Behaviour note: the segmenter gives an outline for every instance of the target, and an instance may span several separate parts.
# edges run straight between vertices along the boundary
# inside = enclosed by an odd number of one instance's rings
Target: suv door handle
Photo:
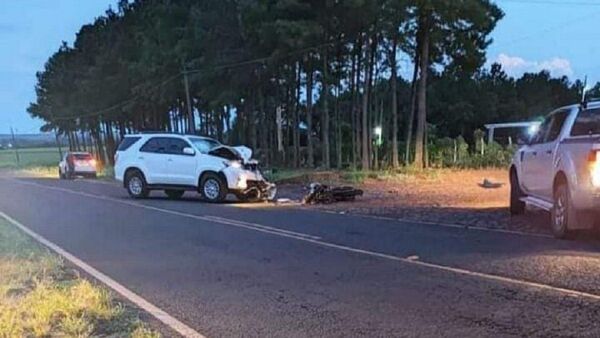
[[[535,151],[533,152],[532,153],[533,156],[537,156],[537,151]]]
[[[138,157],[138,159],[143,160],[144,158],[145,157],[142,156]]]
[[[173,161],[172,158],[167,158],[169,159],[166,161],[171,162]]]
[[[546,154],[552,154],[552,150],[548,150],[547,149]]]

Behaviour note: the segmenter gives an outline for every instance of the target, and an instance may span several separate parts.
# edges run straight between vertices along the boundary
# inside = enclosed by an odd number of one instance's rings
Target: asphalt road
[[[349,337],[358,336],[399,337],[600,336],[598,317],[600,309],[600,244],[595,241],[562,241],[544,237],[473,230],[326,213],[289,207],[270,207],[263,205],[211,205],[202,203],[193,196],[181,201],[166,200],[158,192],[154,198],[141,201],[130,200],[123,189],[115,184],[84,180],[66,181],[0,176],[0,210],[112,278],[207,337],[295,337],[318,336]]]

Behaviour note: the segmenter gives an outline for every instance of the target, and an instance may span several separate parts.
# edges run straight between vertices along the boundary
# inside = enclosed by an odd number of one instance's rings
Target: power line
[[[85,118],[99,116],[108,112],[126,105],[130,103],[143,96],[142,94],[138,94],[128,99],[124,100],[109,107],[101,110],[84,114],[72,116],[67,116],[51,118],[51,121],[58,121],[71,120],[81,118]],[[150,91],[159,88],[176,79],[182,74],[178,73],[170,77],[155,86],[151,87]]]
[[[336,44],[336,42],[328,42],[308,47],[289,52],[282,55],[275,55],[242,61],[234,63],[226,64],[215,66],[210,69],[198,69],[188,70],[176,74],[168,78],[151,89],[149,90],[157,89],[178,78],[184,74],[195,74],[205,72],[227,69],[238,67],[251,64],[263,63],[271,59],[287,57],[292,55],[299,54],[312,50],[315,50],[330,45]],[[51,118],[51,121],[65,121],[99,116],[108,112],[126,105],[142,97],[142,93],[131,98],[124,100],[109,107],[98,111],[72,116],[67,116]]]
[[[515,38],[503,44],[503,46],[509,45],[520,42],[532,39],[544,34],[560,29],[564,29],[566,27],[571,27],[581,23],[585,20],[592,18],[596,18],[600,13],[600,12],[596,11],[595,12],[589,13],[560,23],[539,31],[535,33]]]
[[[571,6],[600,6],[599,2],[574,1],[570,1],[548,0],[501,0],[501,2],[513,3],[522,4],[527,4],[548,5]]]
[[[329,42],[321,44],[303,48],[280,55],[273,55],[265,57],[242,61],[234,63],[227,64],[215,66],[210,69],[196,69],[188,70],[187,73],[191,74],[212,71],[220,70],[238,67],[247,65],[251,64],[262,63],[266,62],[272,59],[283,58],[298,54],[301,54],[313,50],[317,50],[323,47],[338,44],[335,42]]]

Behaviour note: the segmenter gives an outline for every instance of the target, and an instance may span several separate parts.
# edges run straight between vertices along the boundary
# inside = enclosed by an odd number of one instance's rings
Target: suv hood
[[[224,158],[230,160],[239,160],[245,163],[249,162],[251,160],[252,152],[250,148],[243,146],[239,146],[233,147],[222,145],[211,150],[209,153],[211,155]]]

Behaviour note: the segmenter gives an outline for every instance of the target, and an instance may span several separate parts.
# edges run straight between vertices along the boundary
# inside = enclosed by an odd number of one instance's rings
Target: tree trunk
[[[251,97],[251,101],[247,103],[249,108],[247,117],[248,115],[247,125],[249,133],[250,143],[252,149],[256,152],[258,149],[258,143],[256,123],[256,108],[255,101],[256,97],[254,92]]]
[[[420,72],[418,92],[418,108],[417,125],[415,145],[415,156],[414,167],[418,169],[424,169],[424,148],[426,121],[426,110],[427,74],[429,63],[429,30],[428,19],[426,16],[421,22],[421,26],[419,29],[422,33],[422,44],[420,52]]]
[[[313,79],[313,71],[311,66],[309,62],[307,69],[307,75],[306,96],[307,106],[306,111],[307,133],[307,165],[310,169],[314,167],[314,153],[312,135],[313,126],[312,123],[312,115],[313,105],[312,101]]]
[[[357,57],[353,55],[352,58],[351,84],[352,98],[350,109],[351,121],[351,141],[352,155],[351,153],[352,161],[352,169],[356,169],[357,163],[357,154],[358,150],[357,143],[357,138],[358,128],[356,114],[357,88],[358,88],[356,79],[358,74],[360,74],[360,71],[357,71]]]
[[[369,136],[369,103],[370,87],[372,72],[372,62],[369,62],[373,59],[371,56],[372,50],[370,47],[365,64],[366,78],[365,78],[363,94],[362,111],[361,117],[362,119],[362,137],[361,141],[362,149],[362,170],[369,170],[370,168]]]
[[[300,116],[300,106],[301,84],[301,65],[299,61],[297,64],[296,85],[295,100],[293,122],[293,166],[297,168],[300,166],[300,130],[299,126]]]
[[[216,127],[217,139],[221,142],[223,142],[223,124],[226,107],[222,106],[223,107],[219,107],[215,112],[216,116],[215,122],[216,120]]]
[[[323,94],[323,101],[322,128],[322,154],[323,162],[322,164],[325,169],[330,169],[330,153],[329,130],[329,93],[328,78],[329,74],[328,55],[326,50],[325,52],[323,62],[323,74],[322,78]]]
[[[342,144],[343,140],[342,129],[342,123],[340,111],[340,90],[342,86],[341,81],[341,76],[343,69],[343,59],[340,51],[338,51],[338,63],[337,74],[336,89],[335,112],[335,134],[336,156],[336,167],[338,170],[342,168],[342,150],[343,152]]]
[[[258,90],[258,115],[257,120],[259,120],[260,132],[259,137],[260,139],[259,146],[261,153],[264,158],[267,168],[270,164],[271,155],[269,149],[269,135],[271,131],[270,125],[270,121],[268,120],[266,115],[264,98],[262,89],[260,87]],[[254,132],[258,133],[257,129],[258,128],[254,127]]]
[[[417,91],[417,82],[419,66],[419,62],[420,58],[417,52],[414,65],[412,81],[411,86],[411,104],[407,122],[406,131],[405,157],[405,165],[408,165],[411,161],[411,147],[414,125],[414,117],[416,109]],[[417,51],[420,44],[421,43],[417,43]]]
[[[399,167],[398,148],[398,109],[397,86],[397,65],[396,61],[397,43],[397,37],[395,34],[393,41],[393,45],[390,57],[391,72],[392,108],[392,165],[395,170]]]

